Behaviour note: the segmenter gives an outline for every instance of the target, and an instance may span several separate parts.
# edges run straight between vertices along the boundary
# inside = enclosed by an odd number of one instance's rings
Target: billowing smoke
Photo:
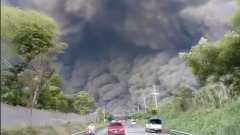
[[[215,40],[222,36],[228,28],[226,23],[234,9],[236,4],[235,0],[66,0],[31,0],[24,2],[20,0],[3,0],[4,4],[36,9],[45,12],[55,18],[59,24],[62,34],[63,39],[70,44],[66,52],[60,59],[63,63],[62,75],[65,81],[65,91],[71,93],[83,90],[87,91],[93,95],[100,105],[108,104],[116,113],[120,110],[127,109],[129,105],[142,105],[144,96],[151,102],[151,93],[153,84],[156,84],[157,88],[160,93],[159,100],[164,101],[171,99],[178,88],[182,85],[186,84],[196,88],[198,84],[193,75],[189,72],[184,64],[177,54],[180,51],[188,50],[191,46],[195,45],[202,35],[213,40]]]

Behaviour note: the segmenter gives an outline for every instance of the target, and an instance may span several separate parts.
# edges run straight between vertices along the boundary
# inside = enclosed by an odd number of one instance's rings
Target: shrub
[[[180,92],[175,95],[176,97],[174,101],[172,102],[174,102],[174,106],[176,110],[181,111],[187,111],[190,107],[192,105],[192,101],[193,95],[192,89],[186,86],[182,86],[179,91]]]
[[[240,121],[235,121],[235,122],[228,125],[229,126],[224,127],[222,133],[219,135],[240,135]]]
[[[221,107],[225,104],[231,101],[230,95],[230,91],[224,84],[220,83],[215,83],[213,84],[209,84],[204,87],[201,88],[197,94],[196,93],[193,99],[192,106],[194,108],[200,108],[198,107],[207,108],[217,108]]]

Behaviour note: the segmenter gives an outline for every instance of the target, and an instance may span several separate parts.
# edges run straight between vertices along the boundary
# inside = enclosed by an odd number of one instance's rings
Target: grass
[[[197,135],[240,135],[240,96],[233,100],[230,95],[228,90],[223,84],[219,83],[217,84],[210,84],[206,86],[201,88],[199,92],[192,95],[192,93],[189,94],[190,89],[183,89],[176,97],[173,101],[158,106],[157,112],[157,116],[163,120],[163,130],[168,131],[171,129],[187,132]],[[132,117],[139,118],[138,123],[142,125],[147,118],[156,113],[156,111],[151,105],[148,109],[148,113],[138,113],[133,115]]]
[[[209,109],[200,108],[193,110],[189,110],[185,112],[179,111],[174,110],[173,107],[169,106],[170,105],[164,106],[166,105],[162,106],[159,107],[158,116],[163,119],[163,129],[167,132],[171,129],[187,132],[191,133],[195,135],[240,135],[240,101],[235,101],[233,102],[228,104],[221,108],[215,109],[217,108],[207,108]],[[141,125],[144,125],[148,116],[148,114],[143,114],[145,115],[138,115],[137,119],[137,123]]]
[[[6,129],[2,129],[1,131],[1,135],[44,135],[44,134],[48,135],[52,134],[53,135],[57,135],[59,131],[58,131],[54,128],[49,126],[39,127],[32,127],[28,126],[30,127],[15,129],[8,130]]]
[[[86,130],[87,126],[88,125],[78,124],[67,124],[63,125],[53,126],[33,127],[29,127],[31,126],[25,128],[13,129],[2,129],[1,131],[1,135],[67,135],[78,132]],[[105,124],[101,122],[94,124],[98,127],[101,127]]]
[[[144,119],[137,119],[136,122],[137,123],[142,126],[145,126],[146,122],[146,120]]]
[[[169,111],[171,112],[165,111],[160,111],[159,116],[163,118],[164,122],[164,128],[167,129],[173,129],[187,132],[192,133],[196,135],[240,135],[240,101],[236,101],[238,102],[232,103],[222,108],[216,109],[200,109],[183,112]]]

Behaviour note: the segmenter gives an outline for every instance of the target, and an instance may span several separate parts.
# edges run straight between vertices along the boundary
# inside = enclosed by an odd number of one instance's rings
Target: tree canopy
[[[60,53],[67,45],[60,41],[60,35],[58,30],[57,25],[53,19],[49,17],[42,13],[37,12],[32,10],[23,10],[15,8],[9,7],[1,7],[1,42],[3,42],[3,47],[10,48],[16,53],[18,58],[20,58],[20,63],[16,65],[12,68],[12,72],[16,74],[22,71],[27,67],[29,62],[36,57],[39,53],[48,53],[49,51],[54,52]]]
[[[16,8],[10,7],[6,7],[2,6],[1,9],[1,32],[1,38],[2,36],[5,41],[12,41],[14,37],[18,34],[17,32],[22,30],[23,26],[26,26],[31,25],[31,26],[35,25],[40,27],[41,29],[46,30],[56,37],[59,33],[58,28],[57,30],[57,25],[53,19],[42,13],[32,10],[24,10]]]
[[[187,65],[198,78],[201,81],[202,85],[206,84],[209,80],[216,82],[220,81],[225,83],[226,85],[231,86],[231,89],[239,92],[240,86],[239,82],[240,78],[239,79],[240,69],[240,27],[239,29],[240,23],[240,11],[239,6],[231,22],[232,24],[233,31],[226,33],[224,37],[216,41],[210,42],[206,38],[202,38],[197,45],[193,47],[189,52],[179,53]],[[240,6],[240,1],[237,2]]]
[[[88,114],[94,107],[95,103],[93,97],[86,93],[82,92],[71,95],[64,94],[62,90],[62,80],[58,73],[60,66],[57,57],[67,46],[66,44],[60,41],[60,34],[56,23],[53,19],[42,13],[32,10],[26,10],[10,7],[1,7],[1,42],[3,43],[0,48],[7,48],[4,50],[9,50],[14,54],[12,59],[18,60],[18,63],[11,68],[6,73],[1,75],[2,80],[1,83],[1,99],[6,103],[16,105],[21,105],[43,109],[49,109],[58,110],[64,112],[73,112],[81,114]]]

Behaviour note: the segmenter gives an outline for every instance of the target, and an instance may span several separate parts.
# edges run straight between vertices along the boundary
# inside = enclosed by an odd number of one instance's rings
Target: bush
[[[174,104],[175,110],[180,111],[186,111],[191,107],[192,103],[193,94],[192,89],[187,86],[183,86],[179,89],[179,93],[176,94],[175,97],[176,95],[174,102],[173,100]]]
[[[30,95],[23,90],[24,89],[23,80],[21,79],[14,79],[12,78],[12,74],[9,72],[2,72],[1,70],[2,75],[1,76],[1,101],[7,103],[7,104],[16,105],[14,106],[19,105],[26,106],[28,102],[28,95]],[[20,78],[21,78],[20,74],[19,77]]]
[[[230,95],[230,91],[224,84],[220,83],[216,83],[212,84],[209,84],[204,87],[201,88],[197,94],[196,93],[193,99],[192,106],[195,109],[200,107],[205,108],[217,108],[222,107],[227,103],[231,101]]]
[[[223,128],[223,130],[221,134],[218,135],[240,135],[240,121],[236,121]]]
[[[147,119],[151,117],[151,114],[143,112],[138,112],[130,116],[130,118],[135,119]]]
[[[1,135],[67,135],[81,131],[85,130],[86,129],[86,125],[74,124],[68,124],[64,125],[49,126],[39,127],[35,127],[29,126],[29,127],[14,129],[2,129],[1,131]]]
[[[108,121],[112,121],[114,118],[114,116],[112,114],[108,113],[107,112],[105,117]]]
[[[147,113],[150,115],[156,115],[158,110],[154,107],[156,106],[150,105],[147,107]]]

